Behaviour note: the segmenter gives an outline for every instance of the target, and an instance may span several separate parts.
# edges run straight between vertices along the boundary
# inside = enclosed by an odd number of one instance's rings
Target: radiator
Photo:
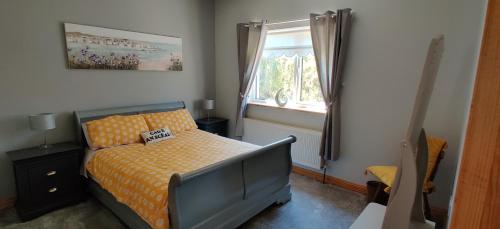
[[[293,163],[298,165],[320,170],[320,164],[319,149],[321,138],[321,132],[309,129],[301,128],[254,119],[246,118],[244,121],[244,132],[243,141],[263,146],[284,138],[290,135],[294,135],[297,139],[296,143],[292,144],[292,149],[291,151]]]

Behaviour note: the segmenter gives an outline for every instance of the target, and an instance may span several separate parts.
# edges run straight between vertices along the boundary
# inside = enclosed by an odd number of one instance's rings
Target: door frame
[[[467,129],[455,192],[450,228],[500,228],[500,185],[500,0],[489,0],[488,5],[477,72],[476,76]]]

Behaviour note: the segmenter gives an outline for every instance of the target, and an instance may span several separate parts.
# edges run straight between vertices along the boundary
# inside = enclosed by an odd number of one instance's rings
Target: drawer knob
[[[48,176],[52,176],[56,174],[58,172],[54,171],[50,171],[45,174]]]
[[[52,187],[54,188],[50,188],[48,191],[49,193],[53,193],[57,191],[57,187]]]

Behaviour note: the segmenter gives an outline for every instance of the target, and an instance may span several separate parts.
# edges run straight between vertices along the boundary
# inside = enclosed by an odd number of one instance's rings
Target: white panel
[[[254,119],[248,119],[244,119],[244,132],[243,141],[263,146],[284,138],[290,135],[297,137],[297,142],[292,145],[292,159],[293,163],[316,169],[320,169],[320,164],[319,149],[321,138],[321,132],[307,129],[278,124]]]

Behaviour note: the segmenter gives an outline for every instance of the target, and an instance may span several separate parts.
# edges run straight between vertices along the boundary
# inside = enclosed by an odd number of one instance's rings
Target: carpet
[[[118,229],[128,228],[118,220],[109,210],[104,207],[96,200],[90,197],[87,201],[79,204],[61,209],[44,215],[35,219],[23,223],[19,221],[14,208],[0,212],[0,228],[5,229],[90,229],[95,228]]]
[[[333,186],[322,184],[307,177],[305,177],[292,173],[290,181],[292,188],[292,200],[283,205],[273,205],[251,219],[240,227],[240,229],[266,228],[281,229],[299,228],[332,229],[341,229],[348,228],[362,211],[365,205],[364,195],[356,193]],[[0,211],[0,228],[11,229],[103,229],[123,229],[127,227],[106,208],[95,199],[90,198],[82,203],[51,212],[27,222],[20,222],[14,208]]]

